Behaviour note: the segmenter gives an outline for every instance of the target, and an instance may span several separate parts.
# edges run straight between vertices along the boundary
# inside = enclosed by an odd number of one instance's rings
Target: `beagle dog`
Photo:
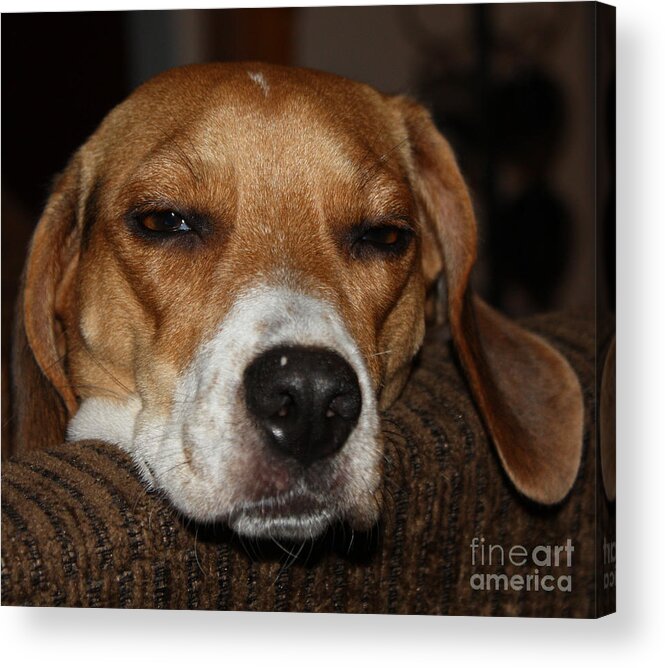
[[[18,444],[23,449],[43,447],[67,440],[101,439],[129,451],[147,484],[162,491],[179,511],[198,522],[224,521],[243,536],[302,539],[319,535],[333,522],[344,521],[357,528],[372,526],[379,514],[383,451],[379,413],[399,396],[424,337],[428,295],[441,275],[446,284],[448,326],[470,388],[507,474],[521,494],[545,505],[563,500],[574,482],[581,457],[583,408],[580,385],[568,362],[544,340],[504,318],[471,293],[468,280],[476,254],[476,227],[470,198],[451,149],[424,109],[405,97],[384,95],[366,85],[321,72],[255,63],[195,65],[167,71],[143,85],[108,115],[59,176],[34,235],[24,276],[14,360]]]

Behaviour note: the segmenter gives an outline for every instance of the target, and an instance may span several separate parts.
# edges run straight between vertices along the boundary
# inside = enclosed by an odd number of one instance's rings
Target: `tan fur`
[[[72,160],[54,192],[36,232],[28,260],[23,305],[28,347],[43,375],[41,392],[23,378],[26,362],[17,362],[20,449],[63,439],[63,415],[73,415],[78,401],[93,396],[123,397],[137,391],[144,403],[167,410],[177,374],[186,367],[200,343],[209,337],[242,290],[263,279],[284,275],[311,293],[324,296],[337,308],[363,355],[382,406],[388,406],[399,394],[424,334],[425,294],[443,270],[446,276],[451,329],[472,390],[498,448],[500,458],[518,489],[540,502],[556,502],[570,490],[580,461],[582,409],[580,388],[566,361],[547,344],[467,297],[468,279],[475,257],[475,224],[468,194],[450,149],[423,109],[406,99],[387,97],[362,84],[314,71],[242,63],[188,67],[170,71],[145,84],[112,112]],[[148,204],[204,213],[214,224],[214,234],[197,247],[154,247],[134,237],[125,221],[131,207]],[[387,260],[355,261],[341,243],[352,223],[397,215],[413,220],[417,235],[405,255]],[[41,405],[56,405],[49,424],[34,421]],[[268,89],[247,75],[259,71]],[[512,355],[529,362],[515,365]]]

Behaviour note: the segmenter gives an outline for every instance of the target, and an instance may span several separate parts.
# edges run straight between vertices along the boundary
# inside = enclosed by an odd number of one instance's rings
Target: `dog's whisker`
[[[287,555],[286,559],[280,567],[276,576],[273,582],[273,586],[275,585],[284,572],[285,572],[294,564],[295,564],[304,546],[306,541],[303,541],[296,553],[289,550],[284,546],[271,534],[270,539],[274,543]]]
[[[271,539],[273,543],[277,545],[285,554],[293,558],[294,554],[294,553],[276,539],[275,537],[271,535]]]
[[[97,367],[103,372],[116,384],[122,389],[129,395],[132,394],[132,390],[123,383],[107,368],[101,363],[88,347],[84,345],[81,348],[89,357]]]
[[[200,561],[198,553],[197,544],[198,538],[199,528],[197,525],[195,532],[194,540],[193,549],[195,560],[200,571],[206,577],[206,573],[203,568]]]

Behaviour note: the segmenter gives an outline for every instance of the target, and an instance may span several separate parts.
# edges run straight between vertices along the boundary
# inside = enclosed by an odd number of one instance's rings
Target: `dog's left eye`
[[[168,233],[189,232],[191,229],[184,217],[175,211],[154,211],[139,216],[138,220],[141,226],[146,229],[155,232]]]
[[[369,229],[363,235],[360,240],[364,242],[368,242],[374,244],[386,246],[393,246],[398,243],[402,237],[402,231],[396,227],[390,226],[383,226]]]
[[[409,229],[398,225],[388,224],[390,225],[374,225],[367,227],[362,227],[357,231],[355,240],[353,246],[356,257],[363,257],[369,253],[369,257],[378,253],[382,255],[400,255],[406,250],[414,233]]]

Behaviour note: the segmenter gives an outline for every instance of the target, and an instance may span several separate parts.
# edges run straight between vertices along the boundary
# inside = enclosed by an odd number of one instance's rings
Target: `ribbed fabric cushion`
[[[582,381],[587,405],[584,455],[580,474],[570,496],[556,508],[539,508],[517,495],[501,469],[448,345],[440,342],[441,332],[434,332],[402,397],[382,418],[386,442],[385,505],[380,525],[370,535],[354,535],[340,528],[314,545],[296,546],[292,557],[275,544],[243,541],[223,527],[197,527],[181,519],[157,493],[148,493],[136,476],[130,459],[115,447],[96,442],[66,443],[47,452],[30,453],[2,467],[2,605],[78,606],[485,615],[594,616],[612,603],[596,593],[594,569],[603,547],[596,540],[595,510],[604,517],[614,511],[596,491],[598,476],[590,443],[594,443],[595,338],[592,323],[551,316],[530,321],[529,326],[549,339],[567,356]],[[509,566],[492,569],[472,567],[470,545],[474,536],[507,549],[513,545],[564,544],[569,537],[575,545],[573,568],[553,571],[572,575],[572,591],[473,591],[469,579],[474,572],[521,573],[533,570]]]

